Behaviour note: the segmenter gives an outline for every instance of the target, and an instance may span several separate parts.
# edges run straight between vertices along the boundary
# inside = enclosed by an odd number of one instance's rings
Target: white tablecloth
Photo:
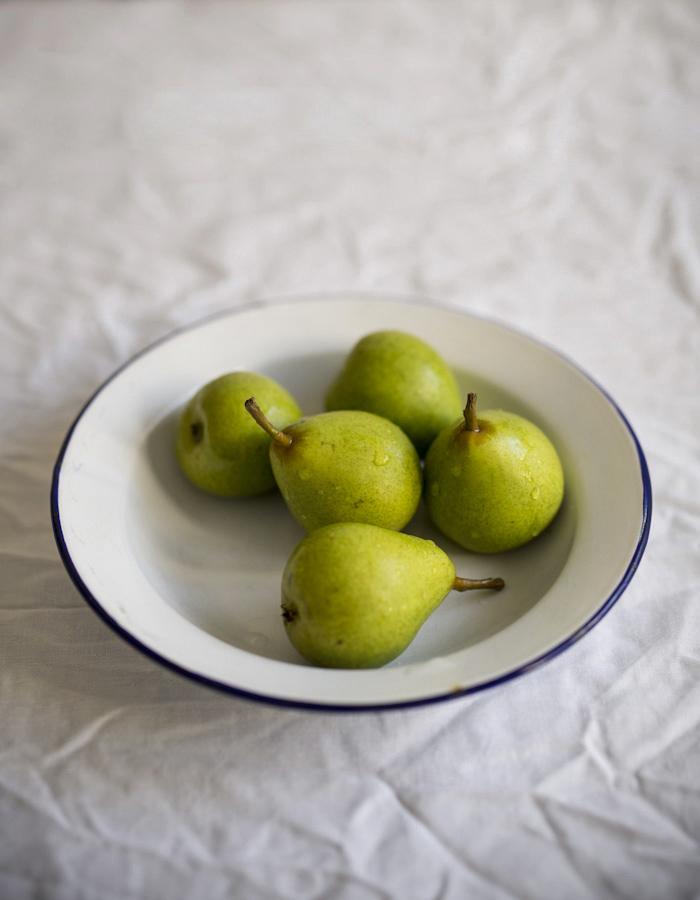
[[[0,896],[5,900],[155,900],[160,898],[526,900],[700,898],[700,10],[695,0],[531,2],[261,0],[257,2],[60,2],[0,4],[0,363],[2,404],[0,510]],[[49,479],[63,436],[85,400],[112,371],[149,342],[206,314],[256,300],[328,290],[422,294],[521,328],[562,350],[598,380],[629,415],[651,467],[655,503],[650,541],[638,573],[617,605],[586,638],[544,667],[502,687],[434,706],[385,713],[323,714],[276,708],[222,695],[160,668],[121,640],[83,602],[58,559],[49,514]]]

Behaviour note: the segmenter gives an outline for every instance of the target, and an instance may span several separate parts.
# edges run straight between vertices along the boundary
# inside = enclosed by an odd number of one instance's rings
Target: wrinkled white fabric
[[[531,2],[261,0],[257,2],[60,2],[0,4],[0,560],[0,896],[5,900],[159,900],[163,898],[525,900],[689,900],[700,897],[700,11],[694,0]],[[57,558],[47,501],[53,464],[64,435],[85,400],[116,367],[159,336],[209,313],[283,295],[348,289],[420,294],[517,326],[567,353],[611,393],[629,417],[645,449],[654,484],[651,539],[638,573],[614,609],[578,644],[539,670],[484,693],[424,708],[375,714],[320,714],[252,704],[191,683],[143,657],[108,629],[83,602]]]

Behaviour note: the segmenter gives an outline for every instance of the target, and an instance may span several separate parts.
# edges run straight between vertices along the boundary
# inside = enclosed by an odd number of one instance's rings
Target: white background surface
[[[700,204],[700,15],[695,2],[405,2],[84,2],[1,4],[0,10],[0,384],[2,409],[0,507],[0,898],[70,900],[153,898],[474,898],[478,899],[700,898]],[[51,470],[64,434],[87,397],[119,365],[155,338],[208,313],[279,295],[341,289],[420,293],[514,325],[563,350],[608,389],[628,415],[647,453],[656,504],[648,550],[632,584],[608,616],[581,642],[539,671],[486,693],[427,708],[380,714],[327,715],[256,705],[211,692],[158,667],[117,638],[84,604],[58,560],[47,507]]]

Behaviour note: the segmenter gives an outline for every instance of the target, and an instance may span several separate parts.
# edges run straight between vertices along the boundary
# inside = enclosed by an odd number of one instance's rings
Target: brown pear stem
[[[500,591],[505,585],[505,581],[501,578],[469,579],[456,576],[452,585],[453,589],[461,592],[469,590],[482,589],[490,589]]]
[[[248,411],[255,420],[272,439],[284,446],[290,446],[292,442],[292,438],[287,434],[279,430],[273,426],[261,410],[254,397],[252,397],[245,402],[245,406]]]
[[[463,412],[465,424],[465,430],[473,432],[479,432],[480,430],[476,412],[476,404],[477,396],[475,392],[470,392],[467,397],[466,405]]]

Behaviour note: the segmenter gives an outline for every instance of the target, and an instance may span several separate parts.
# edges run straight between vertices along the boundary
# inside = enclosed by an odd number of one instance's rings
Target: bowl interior
[[[296,652],[285,635],[280,614],[280,586],[282,572],[291,552],[307,532],[296,523],[279,494],[231,500],[208,496],[189,483],[180,470],[172,448],[174,431],[181,404],[164,415],[146,434],[137,454],[127,508],[128,534],[133,556],[148,581],[172,608],[198,628],[242,650],[298,665],[309,665]],[[399,666],[422,662],[464,649],[506,628],[529,610],[547,592],[561,572],[573,544],[577,519],[575,490],[571,489],[554,524],[529,547],[494,556],[471,554],[440,533],[431,523],[422,504],[404,531],[432,540],[449,554],[459,573],[469,577],[502,576],[509,588],[501,593],[450,594],[403,654],[388,665]],[[275,377],[292,391],[306,415],[323,411],[323,389],[343,362],[343,353],[297,356],[276,362]],[[531,415],[513,396],[469,372],[456,372],[465,397],[468,391],[477,389],[481,408],[503,408]],[[566,483],[576,484],[569,459]]]

